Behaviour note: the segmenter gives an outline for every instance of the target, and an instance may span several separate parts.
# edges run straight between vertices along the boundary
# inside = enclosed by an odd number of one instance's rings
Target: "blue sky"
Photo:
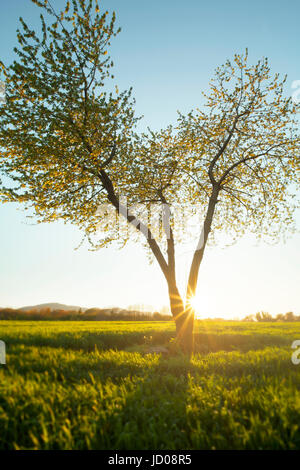
[[[294,80],[300,80],[299,41],[299,26],[300,4],[298,0],[253,2],[229,1],[169,0],[147,2],[143,0],[111,0],[102,2],[103,7],[116,12],[118,25],[122,26],[122,31],[112,44],[111,55],[115,63],[115,76],[120,90],[132,86],[137,103],[137,114],[145,116],[139,127],[158,129],[176,121],[176,110],[183,112],[202,105],[201,91],[205,91],[216,67],[223,63],[235,53],[242,53],[248,46],[250,62],[255,62],[262,56],[268,56],[272,71],[288,75],[286,93],[292,93],[291,85]],[[81,239],[78,229],[58,222],[50,225],[34,225],[34,221],[26,218],[21,206],[7,204],[0,207],[0,306],[19,306],[54,301],[85,306],[126,305],[140,303],[152,304],[158,308],[168,302],[164,279],[155,264],[149,266],[143,249],[137,245],[130,245],[121,251],[112,246],[99,252],[89,252],[87,245],[74,252]],[[199,295],[202,300],[201,311],[208,315],[235,317],[266,310],[274,314],[291,310],[300,315],[300,299],[298,294],[300,275],[299,233],[286,243],[271,247],[265,244],[257,245],[253,237],[246,237],[233,247],[228,248],[216,247],[208,249],[200,272]],[[28,0],[11,0],[1,4],[0,29],[0,58],[7,64],[13,59],[12,49],[16,44],[16,30],[20,15],[30,24],[38,26],[39,9]],[[179,281],[183,286],[186,275],[185,269],[191,253],[179,256]],[[64,0],[51,0],[56,9],[65,4]]]

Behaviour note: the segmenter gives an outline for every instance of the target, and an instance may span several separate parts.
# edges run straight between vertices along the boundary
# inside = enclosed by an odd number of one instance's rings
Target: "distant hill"
[[[0,308],[0,320],[9,320],[52,321],[64,321],[62,320],[71,321],[124,321],[168,321],[173,318],[169,315],[164,315],[157,312],[146,312],[134,311],[118,308],[84,308],[77,306],[73,306],[57,303],[45,303],[37,305],[22,307],[18,309],[8,308]]]
[[[86,309],[79,306],[71,306],[63,304],[57,303],[43,303],[45,304],[41,304],[33,306],[26,306],[18,309],[18,310],[23,311],[33,310],[33,311],[37,310],[37,311],[48,308],[52,311],[56,310],[75,311],[80,311],[78,310],[85,311]]]

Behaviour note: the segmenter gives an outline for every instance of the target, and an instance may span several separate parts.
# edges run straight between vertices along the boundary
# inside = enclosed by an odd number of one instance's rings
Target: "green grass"
[[[7,343],[7,366],[0,366],[0,449],[213,449],[300,449],[300,367],[291,363],[291,342],[300,338],[300,323],[199,322],[196,326],[196,353],[190,361],[184,356],[164,356],[140,353],[145,349],[145,343],[166,344],[174,335],[174,325],[170,322],[33,322],[1,321],[0,326],[0,339]]]

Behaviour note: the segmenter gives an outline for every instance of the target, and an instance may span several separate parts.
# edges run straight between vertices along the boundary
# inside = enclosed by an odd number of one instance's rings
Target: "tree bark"
[[[193,338],[194,316],[194,312],[190,309],[186,310],[184,303],[177,287],[174,279],[168,280],[170,307],[175,323],[176,327],[176,339],[177,343],[184,353],[191,355],[193,351]]]
[[[178,319],[175,318],[176,330],[176,336],[177,342],[184,353],[190,356],[193,354],[194,348],[194,310],[191,308],[186,308]]]

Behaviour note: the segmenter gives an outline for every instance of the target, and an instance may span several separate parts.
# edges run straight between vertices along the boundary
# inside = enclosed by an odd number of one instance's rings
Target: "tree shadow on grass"
[[[225,430],[230,418],[230,405],[228,405],[223,416],[224,395],[230,386],[236,387],[237,381],[241,376],[251,375],[255,379],[248,384],[253,389],[257,380],[258,387],[265,387],[261,379],[262,374],[271,376],[281,373],[277,367],[277,353],[268,358],[267,369],[265,363],[250,362],[251,352],[242,355],[235,352],[225,354],[197,355],[191,359],[183,355],[164,357],[160,354],[141,354],[137,352],[115,351],[95,351],[90,353],[70,350],[70,355],[64,350],[52,351],[15,345],[14,367],[17,371],[31,380],[38,374],[38,380],[44,381],[43,374],[47,372],[47,380],[55,386],[58,381],[64,389],[69,389],[64,407],[70,410],[70,428],[74,434],[74,448],[83,448],[84,430],[77,426],[81,418],[90,423],[89,448],[117,450],[172,449],[184,450],[193,448],[197,445],[209,448],[205,434],[211,433],[210,442],[214,442],[214,436]],[[201,391],[197,403],[191,391],[194,386]],[[53,413],[60,413],[61,404],[54,402]],[[287,371],[287,364],[282,363],[282,372]],[[223,439],[230,446],[230,436]],[[203,403],[203,396],[208,401]],[[213,401],[216,393],[218,399]],[[60,443],[55,441],[54,446]],[[77,429],[72,428],[76,424]]]
[[[259,399],[265,392],[265,388],[268,378],[288,377],[289,371],[295,373],[288,357],[282,360],[279,368],[277,355],[268,358],[267,365],[264,361],[251,363],[248,359],[239,362],[240,355],[229,353],[228,361],[223,357],[223,362],[204,360],[182,356],[166,358],[159,355],[149,368],[146,363],[128,379],[118,382],[127,389],[116,406],[112,406],[108,415],[97,418],[95,435],[91,443],[93,449],[126,450],[186,450],[194,448],[243,448],[243,441],[235,431],[240,426],[247,434],[252,425],[249,415],[260,413],[263,421],[269,419],[268,411]],[[236,403],[230,401],[242,382],[245,394],[250,393],[249,402],[244,401],[243,392],[238,392]],[[264,443],[262,436],[261,444],[267,448],[273,445],[271,438]],[[281,412],[277,410],[272,419],[276,422]],[[250,448],[255,448],[256,443],[249,438]],[[253,392],[258,394],[257,401]],[[258,442],[261,436],[257,436]]]
[[[152,359],[146,354],[143,368],[137,367],[134,374],[125,377],[120,383],[126,390],[117,406],[112,406],[109,415],[104,418],[102,417],[97,419],[95,436],[91,444],[93,449],[128,450],[163,449],[183,449],[189,447],[189,440],[187,435],[186,416],[186,406],[188,398],[188,388],[190,368],[190,358],[186,356],[168,359],[154,353]],[[113,381],[118,374],[115,370]],[[151,359],[151,366],[146,362]]]

